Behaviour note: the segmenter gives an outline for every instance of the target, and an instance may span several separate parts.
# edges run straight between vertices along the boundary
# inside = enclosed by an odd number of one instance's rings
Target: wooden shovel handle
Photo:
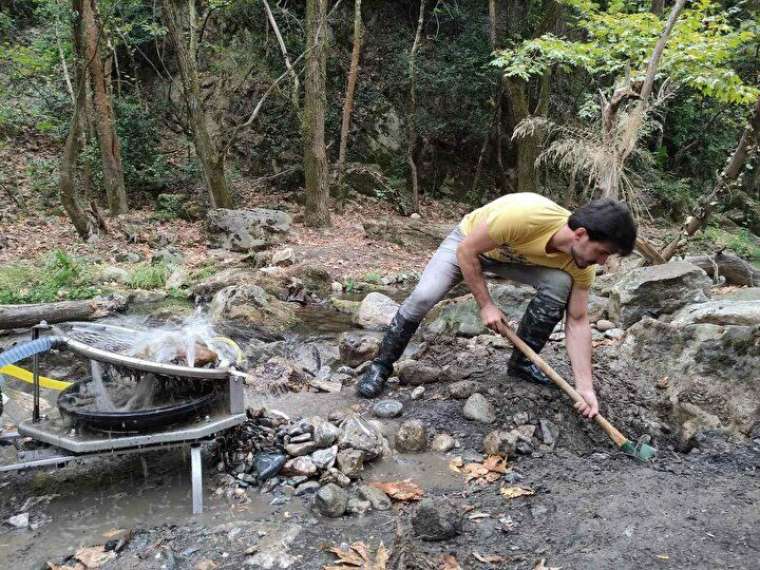
[[[581,402],[585,403],[584,398],[564,379],[523,341],[517,335],[509,325],[503,324],[504,336],[527,357],[558,386],[576,403]],[[607,420],[600,414],[598,413],[593,417],[596,422],[608,435],[619,448],[629,440]]]

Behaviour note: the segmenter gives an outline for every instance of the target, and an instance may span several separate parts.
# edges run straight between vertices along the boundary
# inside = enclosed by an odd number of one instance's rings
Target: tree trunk
[[[114,312],[122,310],[127,305],[122,297],[117,297],[113,299],[106,299],[98,298],[89,300],[69,301],[35,304],[13,305],[0,305],[0,330],[31,327],[38,324],[43,320],[51,324],[69,321],[87,321],[102,318]]]
[[[659,17],[661,17],[664,11],[664,7],[665,1],[663,0],[652,0],[652,4],[651,9],[652,13]]]
[[[267,0],[263,0],[268,19],[272,26],[282,53],[289,76],[290,75],[292,83],[291,101],[297,115],[300,114],[300,83],[297,74],[290,61],[285,44],[278,26]]]
[[[662,257],[667,261],[675,254],[682,242],[690,237],[705,225],[717,203],[717,198],[732,184],[737,180],[752,152],[753,146],[760,144],[760,97],[756,103],[747,125],[743,131],[736,148],[716,181],[712,191],[701,199],[695,213],[687,218],[680,233],[662,252]]]
[[[96,0],[84,0],[80,5],[81,10],[79,14],[83,25],[84,52],[89,73],[96,113],[95,122],[101,155],[103,170],[104,183],[111,215],[119,215],[127,212],[128,207],[121,156],[120,142],[115,130],[115,121],[108,79],[110,75],[104,64],[102,55],[104,42],[102,26],[98,23]]]
[[[210,136],[201,90],[196,56],[197,46],[194,0],[188,0],[189,12],[189,45],[185,41],[184,26],[177,0],[162,0],[163,19],[176,54],[178,66],[183,86],[184,96],[188,109],[196,153],[200,161],[209,195],[211,208],[233,208],[233,200],[225,178],[225,163],[224,154],[215,140]]]
[[[409,56],[410,95],[409,102],[409,107],[407,115],[407,161],[409,168],[409,182],[411,191],[410,195],[412,212],[419,212],[419,186],[416,163],[415,161],[417,138],[416,113],[416,71],[415,62],[416,54],[421,38],[424,21],[425,0],[420,0],[420,5],[418,21],[415,37]]]
[[[81,131],[87,102],[86,73],[84,58],[82,51],[82,21],[80,17],[74,23],[72,34],[76,58],[75,77],[76,89],[72,88],[75,103],[69,131],[64,147],[60,170],[59,186],[61,202],[64,209],[79,235],[86,242],[94,236],[95,230],[85,211],[80,204],[75,187],[76,171],[77,160],[81,149]],[[72,4],[74,11],[81,13],[81,6],[82,0],[74,0]]]
[[[700,256],[688,257],[684,260],[703,269],[711,278],[715,278],[715,272],[724,277],[726,285],[752,286],[760,286],[760,270],[754,268],[751,264],[736,256],[721,252],[717,252],[714,256]]]
[[[347,150],[347,144],[354,98],[354,94],[357,80],[361,48],[363,37],[363,27],[361,15],[361,0],[355,0],[354,27],[354,33],[352,55],[343,110],[338,162],[336,168],[337,186],[341,189],[345,170],[345,165]]]
[[[325,144],[326,74],[326,8],[327,0],[307,0],[306,10],[307,54],[306,62],[305,95],[303,125],[304,153],[304,167],[306,190],[306,204],[304,221],[307,226],[321,227],[330,225],[328,168]]]

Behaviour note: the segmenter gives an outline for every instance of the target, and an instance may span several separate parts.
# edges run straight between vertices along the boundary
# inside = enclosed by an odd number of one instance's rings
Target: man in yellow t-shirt
[[[504,196],[468,214],[443,242],[427,265],[416,288],[400,307],[384,337],[378,354],[358,384],[357,392],[364,397],[375,397],[380,394],[396,360],[400,357],[427,312],[446,295],[451,288],[464,278],[480,308],[480,315],[485,326],[500,333],[506,325],[506,318],[491,298],[483,275],[484,271],[530,285],[537,290],[522,319],[517,334],[537,353],[542,349],[556,325],[566,312],[566,343],[575,378],[576,388],[586,401],[575,405],[584,416],[591,418],[598,412],[598,404],[593,387],[591,368],[591,333],[587,310],[589,289],[593,282],[597,264],[603,264],[611,254],[629,255],[634,247],[637,229],[625,203],[609,199],[595,200],[571,213],[545,197],[532,193],[517,193]],[[551,381],[516,348],[510,360],[508,371],[510,376],[543,384]]]

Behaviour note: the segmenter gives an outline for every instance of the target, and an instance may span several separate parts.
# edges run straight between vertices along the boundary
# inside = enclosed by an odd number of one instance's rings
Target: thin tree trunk
[[[760,97],[754,107],[753,111],[736,147],[723,170],[716,181],[710,194],[702,198],[695,213],[687,218],[679,235],[663,250],[662,255],[665,261],[673,257],[683,241],[687,239],[705,225],[718,202],[718,197],[732,184],[737,180],[753,151],[760,142]]]
[[[292,102],[296,114],[300,114],[300,83],[296,72],[291,63],[285,44],[278,26],[267,0],[263,0],[263,2],[268,19],[272,27],[283,55],[287,71],[292,81],[291,104]]]
[[[233,200],[225,178],[224,154],[209,133],[206,113],[204,108],[196,59],[197,44],[194,0],[188,0],[188,4],[190,20],[188,24],[190,33],[189,44],[185,42],[184,28],[177,0],[162,0],[163,19],[176,54],[179,70],[183,85],[184,96],[189,110],[189,115],[197,157],[200,161],[209,195],[211,208],[233,208]]]
[[[304,168],[306,188],[306,204],[304,221],[307,226],[322,227],[330,225],[328,168],[325,143],[326,73],[326,34],[325,25],[327,0],[307,0],[306,10],[307,44],[308,53],[306,60],[305,95],[303,125],[304,153]]]
[[[652,13],[659,17],[663,15],[664,9],[664,4],[665,4],[664,0],[652,0],[652,4],[651,9]]]
[[[102,53],[104,42],[102,29],[98,21],[95,0],[86,0],[81,3],[81,16],[83,25],[85,53],[96,113],[95,121],[102,161],[104,183],[111,215],[119,215],[127,212],[128,207],[121,156],[120,140],[115,130],[115,121],[111,97],[108,86],[108,76],[110,75],[103,62]]]
[[[76,170],[76,165],[80,150],[81,142],[82,117],[86,112],[87,93],[86,86],[86,72],[82,44],[82,21],[79,17],[74,23],[72,34],[76,57],[76,78],[75,103],[69,130],[65,143],[60,168],[59,188],[62,205],[78,234],[83,240],[87,241],[93,237],[95,231],[85,211],[80,205],[75,188]],[[81,13],[83,0],[73,0],[72,4],[74,11]]]
[[[345,165],[347,150],[347,145],[355,90],[357,81],[361,49],[363,38],[363,27],[361,15],[361,0],[355,0],[354,17],[354,34],[351,63],[347,83],[346,93],[343,110],[338,160],[336,168],[337,185],[339,189],[342,187],[343,179],[345,172]]]
[[[417,171],[417,167],[415,162],[417,131],[416,120],[416,72],[415,63],[416,53],[419,45],[424,24],[424,18],[425,0],[420,0],[420,5],[418,21],[414,42],[410,51],[409,60],[410,90],[409,108],[407,116],[407,130],[408,136],[407,161],[409,168],[409,180],[411,188],[411,208],[412,212],[419,212],[419,187]]]

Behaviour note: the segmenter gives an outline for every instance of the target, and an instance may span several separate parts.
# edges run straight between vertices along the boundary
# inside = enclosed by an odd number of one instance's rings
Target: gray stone
[[[424,364],[412,359],[407,359],[399,362],[396,366],[396,371],[402,385],[419,385],[437,382],[442,379],[443,373],[441,368]]]
[[[423,386],[418,386],[411,392],[410,397],[413,400],[417,400],[421,398],[422,398],[425,393],[425,387]]]
[[[363,470],[364,459],[364,455],[362,451],[355,449],[349,449],[338,452],[336,459],[338,470],[351,479],[357,478]]]
[[[363,500],[357,497],[352,497],[348,499],[346,512],[353,514],[363,514],[371,510],[372,506],[369,501]]]
[[[295,457],[308,455],[312,453],[318,447],[314,441],[307,441],[302,443],[291,443],[284,446],[285,451],[291,456]]]
[[[467,399],[475,393],[481,388],[481,385],[477,382],[469,380],[463,380],[451,383],[448,387],[449,397],[456,399]]]
[[[337,393],[341,391],[343,386],[342,382],[338,380],[334,379],[325,379],[313,378],[309,380],[309,385],[319,391],[329,393]]]
[[[435,451],[444,453],[449,451],[454,448],[456,443],[454,439],[450,434],[440,433],[435,436],[432,441],[431,445],[431,449]]]
[[[316,481],[307,481],[297,486],[293,495],[300,496],[305,494],[314,493],[318,491],[320,487],[320,483]]]
[[[615,328],[615,324],[611,321],[605,319],[601,319],[596,322],[595,326],[598,330],[602,332]]]
[[[479,393],[475,393],[466,400],[463,410],[463,414],[465,418],[483,423],[493,423],[496,418],[494,407],[484,396]]]
[[[439,541],[452,539],[461,533],[463,524],[462,511],[447,503],[441,502],[436,503],[432,499],[426,498],[421,501],[412,520],[412,524],[415,534],[424,541]]]
[[[24,529],[29,528],[29,513],[20,513],[9,518],[6,522],[11,526],[18,529]]]
[[[722,299],[724,300],[715,300],[695,305],[686,306],[673,315],[671,324],[676,325],[709,324],[745,326],[753,326],[760,325],[760,300],[736,301]]]
[[[285,303],[273,297],[262,288],[256,285],[233,285],[222,289],[215,294],[209,306],[209,316],[212,321],[219,322],[232,320],[247,324],[266,326],[268,330],[282,330],[296,322],[295,310],[292,303]]]
[[[362,336],[352,333],[343,333],[339,340],[339,351],[341,360],[347,365],[355,368],[365,362],[372,360],[376,355],[380,345],[380,339],[374,337]]]
[[[335,484],[343,488],[348,488],[351,484],[351,479],[346,475],[337,469],[335,468],[329,468],[320,476],[320,484],[325,485],[331,483]]]
[[[317,474],[317,468],[310,456],[300,456],[292,459],[286,462],[283,468],[283,472],[286,474],[311,476]]]
[[[183,267],[179,267],[174,269],[167,279],[165,286],[166,289],[179,289],[186,286],[190,280],[190,276],[188,271]]]
[[[656,317],[663,314],[670,314],[689,304],[707,302],[712,281],[700,267],[684,262],[671,262],[665,264],[634,269],[626,273],[613,287],[611,291],[608,311],[611,320],[622,323],[623,328],[628,328],[645,316]]]
[[[184,261],[184,256],[181,251],[173,247],[167,247],[159,250],[151,256],[151,264],[155,265],[159,264],[168,265],[181,265]]]
[[[97,277],[97,281],[102,283],[113,282],[121,284],[128,284],[131,278],[130,272],[120,267],[114,266],[107,266],[100,271]]]
[[[386,329],[397,312],[399,305],[394,300],[387,296],[377,292],[370,292],[362,301],[356,314],[353,319],[354,323],[364,328],[372,330],[382,330]]]
[[[335,445],[332,447],[315,451],[311,456],[314,463],[318,469],[323,470],[327,469],[333,466],[336,460],[338,452],[338,447]]]
[[[383,437],[381,432],[373,425],[356,414],[352,414],[345,419],[341,425],[341,432],[338,443],[340,450],[350,448],[363,451],[366,459],[373,459],[382,455],[383,449]]]
[[[513,421],[516,426],[527,424],[530,422],[530,416],[527,412],[519,412],[513,416]]]
[[[235,251],[245,252],[264,248],[270,245],[284,243],[291,223],[291,216],[285,212],[260,208],[235,210],[227,209],[211,209],[207,215],[207,220],[209,239],[213,246]]]
[[[359,496],[370,502],[372,508],[379,511],[383,511],[391,509],[392,501],[385,492],[380,489],[366,485],[361,485],[358,489]]]
[[[559,429],[554,423],[549,420],[541,419],[539,423],[541,431],[543,443],[548,446],[553,448],[556,443],[559,436]]]
[[[142,253],[127,251],[129,252],[120,252],[115,255],[115,261],[123,263],[138,263],[146,259]]]
[[[502,430],[494,430],[485,436],[483,440],[483,446],[484,452],[488,455],[500,455],[506,457],[513,455],[515,451],[518,439],[518,434],[514,432],[510,432]]]
[[[340,435],[341,431],[339,428],[330,422],[326,421],[321,421],[314,426],[313,439],[318,447],[322,448],[331,446],[335,443]]]
[[[331,483],[320,488],[315,497],[315,506],[322,515],[333,518],[341,517],[345,514],[348,504],[348,494],[340,487]]]
[[[395,437],[395,445],[396,449],[402,452],[415,452],[424,451],[427,447],[427,427],[419,420],[409,420],[402,423]]]
[[[372,407],[372,411],[373,415],[379,418],[392,418],[399,417],[402,413],[403,409],[403,405],[400,401],[388,399],[384,400],[381,400],[375,403]]]
[[[272,266],[288,266],[293,265],[295,260],[295,256],[292,248],[288,247],[273,252],[271,262]]]
[[[609,338],[615,340],[619,340],[625,337],[625,330],[618,328],[613,328],[608,330],[604,333],[606,338]]]

